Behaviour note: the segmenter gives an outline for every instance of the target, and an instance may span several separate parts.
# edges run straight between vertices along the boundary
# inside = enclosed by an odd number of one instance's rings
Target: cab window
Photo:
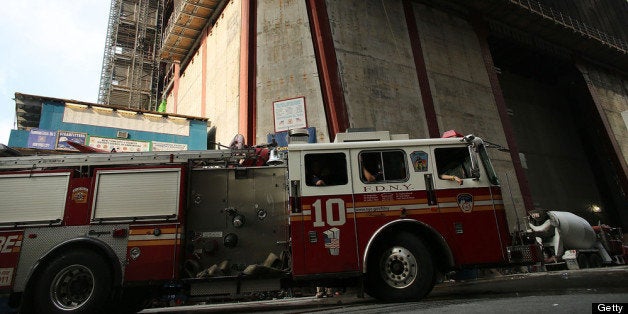
[[[306,154],[304,160],[307,186],[325,186],[344,185],[348,183],[347,168],[346,157],[344,153],[323,153],[319,154]]]
[[[360,176],[361,180],[365,183],[391,181],[402,181],[407,179],[408,169],[405,156],[405,152],[401,151],[367,151],[359,153],[360,162],[359,162],[361,171]]]
[[[436,148],[435,151],[436,164],[439,178],[444,175],[456,176],[463,179],[471,177],[471,160],[468,148],[466,147],[453,147],[449,148]]]

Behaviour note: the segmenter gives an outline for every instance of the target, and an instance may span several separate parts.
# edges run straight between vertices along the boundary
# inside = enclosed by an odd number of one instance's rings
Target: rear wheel
[[[400,233],[383,240],[376,244],[369,255],[367,268],[367,279],[366,283],[367,293],[376,298],[387,301],[417,300],[429,293],[434,285],[435,279],[434,265],[428,250],[419,238],[409,233]]]
[[[112,278],[109,266],[100,255],[90,250],[83,249],[65,253],[55,258],[46,266],[41,275],[35,283],[33,291],[36,312],[41,313],[98,313],[104,311],[110,296],[112,284]]]

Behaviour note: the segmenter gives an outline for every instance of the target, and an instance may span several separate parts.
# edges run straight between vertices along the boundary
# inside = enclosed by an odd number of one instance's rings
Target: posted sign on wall
[[[86,143],[87,133],[80,132],[60,131],[59,130],[57,140],[56,149],[62,150],[66,150],[77,151],[77,149],[68,144],[69,141],[84,145]]]
[[[119,139],[90,136],[89,141],[89,146],[99,149],[110,151],[121,152],[139,152],[150,151],[150,142],[144,141],[125,140]]]
[[[275,126],[275,132],[287,131],[287,130],[299,128],[307,128],[305,109],[305,97],[300,97],[298,98],[288,99],[274,102],[273,105],[274,122]]]
[[[55,147],[57,136],[57,131],[38,129],[32,129],[29,133],[28,142],[27,147],[31,148],[53,150]]]

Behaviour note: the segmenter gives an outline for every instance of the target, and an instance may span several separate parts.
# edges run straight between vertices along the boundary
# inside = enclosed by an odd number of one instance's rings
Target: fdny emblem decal
[[[462,193],[457,195],[457,203],[459,208],[465,213],[469,213],[472,211],[473,207],[473,197],[471,194],[467,193]]]
[[[72,190],[72,200],[77,203],[86,203],[87,199],[88,189],[84,187],[77,187]]]
[[[334,227],[323,232],[324,236],[324,247],[328,249],[328,252],[332,255],[339,255],[339,248],[340,244],[339,237],[340,231],[339,229]]]

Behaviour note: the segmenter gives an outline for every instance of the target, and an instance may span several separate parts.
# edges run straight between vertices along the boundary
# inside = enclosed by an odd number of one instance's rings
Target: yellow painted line
[[[127,245],[128,247],[135,246],[152,246],[167,245],[171,245],[180,244],[180,240],[170,239],[172,240],[154,240],[134,241],[129,241]]]
[[[482,211],[491,211],[493,210],[493,206],[489,205],[481,205],[479,206],[473,206],[473,208],[471,212]],[[443,207],[445,208],[440,208],[440,212],[443,213],[462,212],[460,208],[458,207]]]
[[[490,194],[488,195],[480,195],[474,196],[474,201],[479,200],[477,201],[482,200],[491,200],[492,198]]]
[[[400,210],[393,210],[389,211],[382,211],[364,212],[355,213],[357,218],[379,217],[386,216],[397,216],[401,215],[402,211]],[[426,209],[421,209],[407,210],[405,215],[415,215],[434,214],[438,214],[438,210]]]
[[[290,219],[291,222],[311,221],[311,217],[309,216],[291,216]]]
[[[436,207],[433,211],[430,207],[429,209],[421,209],[407,210],[407,214],[413,215],[418,214],[436,214],[438,213],[438,209]]]
[[[357,214],[357,218],[367,218],[376,217],[393,216],[388,212],[371,212],[367,213],[361,213]],[[395,215],[398,216],[398,215],[399,214]]]
[[[357,202],[355,203],[355,207],[359,207],[380,206],[403,205],[414,204],[423,204],[427,203],[427,199],[407,199],[409,200],[405,200],[383,201],[375,201]]]
[[[453,202],[457,202],[457,197],[441,197],[436,199],[440,203]],[[491,196],[489,195],[473,195],[473,200],[476,201],[491,200]]]
[[[130,229],[129,232],[130,235],[151,234],[153,234],[155,228],[144,228],[142,229]],[[159,228],[162,234],[168,234],[177,233],[177,228],[172,227],[174,228]]]

